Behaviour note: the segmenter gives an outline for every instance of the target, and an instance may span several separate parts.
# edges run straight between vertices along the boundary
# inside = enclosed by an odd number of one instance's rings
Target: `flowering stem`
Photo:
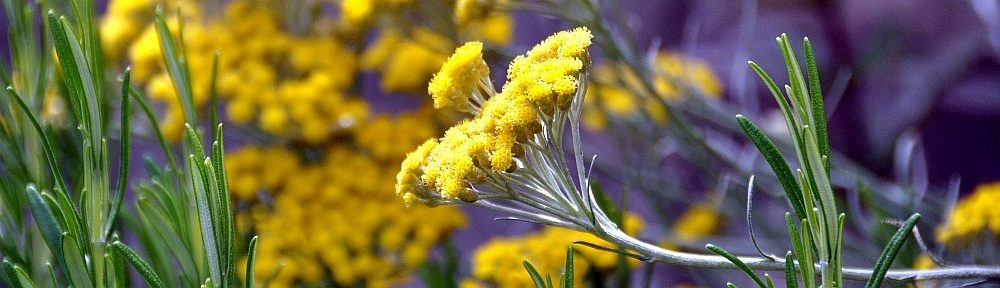
[[[617,229],[609,229],[602,233],[592,232],[604,239],[627,248],[654,261],[690,267],[696,267],[726,269],[737,269],[738,267],[728,260],[720,256],[674,251],[655,246],[632,237]],[[1000,267],[972,266],[953,266],[925,270],[903,269],[889,270],[886,274],[886,279],[905,282],[923,280],[964,279],[1000,279]],[[784,271],[784,259],[775,259],[775,261],[760,257],[738,257],[744,262],[752,269],[761,270]],[[843,279],[865,281],[872,275],[873,271],[869,269],[855,268],[842,268]]]

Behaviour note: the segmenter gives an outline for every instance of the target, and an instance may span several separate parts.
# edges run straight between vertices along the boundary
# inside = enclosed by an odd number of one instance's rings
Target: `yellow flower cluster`
[[[368,135],[369,140],[359,141],[360,146],[370,150],[370,154],[348,144],[333,145],[318,162],[310,163],[296,155],[277,147],[269,148],[246,147],[230,154],[226,158],[233,197],[251,205],[248,213],[237,214],[238,227],[250,228],[264,240],[259,243],[256,266],[258,280],[263,280],[273,271],[278,271],[269,287],[290,287],[296,284],[320,284],[328,274],[338,285],[351,286],[363,283],[369,287],[386,287],[406,281],[411,271],[425,261],[430,250],[452,231],[467,225],[462,212],[454,207],[427,208],[407,208],[393,195],[391,182],[383,181],[393,175],[401,157],[399,150],[387,151],[369,144],[386,145],[383,139],[373,139]],[[402,131],[412,128],[425,132],[427,128],[409,126],[416,120],[408,118],[394,123],[398,127],[388,127],[383,120],[377,120],[365,127]],[[413,143],[417,133],[406,139],[395,139],[402,143]]]
[[[454,47],[453,41],[432,31],[419,27],[408,31],[411,35],[406,35],[401,31],[393,29],[383,30],[377,41],[368,47],[364,53],[361,64],[363,69],[380,72],[382,90],[389,92],[404,92],[417,93],[422,92],[433,73],[438,70],[445,61],[447,57],[446,53]]]
[[[439,130],[429,123],[435,122],[431,119],[436,116],[432,109],[422,109],[415,112],[407,113],[393,117],[385,115],[380,115],[360,125],[354,134],[357,143],[368,150],[373,158],[382,161],[401,161],[409,151],[418,146],[426,139],[438,136]]]
[[[125,53],[130,43],[135,40],[154,19],[154,12],[157,5],[162,5],[183,10],[186,15],[200,15],[200,7],[191,1],[179,0],[116,0],[109,1],[106,13],[100,24],[101,29],[100,34],[103,48],[111,60],[116,62],[120,61],[119,57]]]
[[[636,117],[642,108],[655,122],[665,125],[667,117],[666,112],[656,99],[638,96],[635,91],[645,91],[642,81],[632,69],[621,63],[604,63],[595,66],[593,75],[594,83],[588,90],[582,117],[587,127],[596,130],[603,130],[607,128],[608,117]],[[721,83],[706,62],[669,52],[660,52],[655,57],[653,67],[655,74],[652,84],[657,94],[667,101],[677,101],[688,95],[696,95],[713,99],[720,98],[723,91]]]
[[[960,246],[969,243],[968,239],[982,235],[1000,239],[1000,210],[996,206],[1000,201],[1000,182],[993,182],[978,186],[972,194],[965,197],[957,203],[946,224],[937,228],[937,239],[941,242],[953,246]]]
[[[395,11],[408,7],[416,2],[415,0],[340,0],[341,20],[345,27],[353,27],[357,29],[370,25],[379,13]]]
[[[509,5],[509,0],[457,0],[455,5],[454,20],[461,32],[466,35],[470,39],[481,39],[490,43],[503,45],[510,42],[512,33],[512,20],[509,14],[503,8]]]
[[[570,230],[562,228],[547,226],[538,232],[521,236],[494,239],[481,246],[474,252],[472,278],[463,281],[463,287],[487,287],[486,283],[501,287],[533,287],[532,280],[522,264],[522,261],[528,261],[543,275],[547,273],[555,277],[561,274],[565,265],[566,248],[574,245],[573,241],[584,241],[611,248],[615,246],[589,233]],[[599,271],[610,271],[616,268],[619,255],[586,247],[575,247],[576,255],[574,259],[575,287],[585,287],[583,281],[587,279],[587,274],[591,269]],[[634,236],[643,230],[643,221],[636,215],[629,213],[624,219],[623,231]],[[636,260],[630,259],[629,264],[633,266],[638,264]]]
[[[481,171],[504,171],[512,169],[515,155],[521,148],[519,142],[540,131],[542,118],[538,113],[550,113],[557,109],[566,109],[577,88],[579,75],[589,61],[587,49],[591,43],[592,34],[585,27],[556,33],[540,43],[524,55],[515,58],[508,69],[507,82],[500,93],[488,91],[489,95],[496,95],[483,102],[479,112],[473,119],[467,120],[449,129],[442,138],[429,140],[407,156],[397,177],[396,193],[409,205],[414,203],[431,204],[439,200],[448,201],[458,199],[468,202],[476,201],[477,195],[469,189],[471,183],[479,182],[483,176]],[[467,98],[472,97],[476,90],[454,91],[447,93],[435,93],[436,89],[431,91],[436,103],[453,103],[457,93]],[[446,67],[470,67],[461,63],[478,63],[479,59],[471,59],[458,54],[450,59]],[[461,79],[462,75],[453,75],[468,69],[441,70],[431,82],[445,81],[437,78]],[[461,47],[459,52],[465,55],[466,49],[473,46]],[[468,88],[468,84],[456,88]]]
[[[257,6],[248,0],[229,3],[225,15],[217,19],[204,19],[183,11],[187,17],[184,32],[187,60],[191,73],[195,105],[202,106],[208,97],[213,56],[218,52],[222,53],[219,59],[218,94],[229,102],[226,110],[229,121],[244,125],[255,120],[259,128],[274,135],[316,143],[326,139],[334,132],[352,126],[367,117],[368,107],[364,101],[348,96],[345,91],[353,84],[357,69],[356,56],[335,37],[318,33],[306,36],[294,35],[284,32],[278,17],[267,8]],[[181,105],[169,76],[162,67],[162,58],[155,28],[149,24],[140,35],[130,43],[120,43],[124,38],[105,37],[105,46],[115,47],[130,44],[129,57],[134,67],[133,80],[145,83],[151,98],[166,103],[165,118],[161,124],[166,135],[173,140],[181,135],[184,121]],[[106,19],[113,19],[129,15],[109,14]],[[101,28],[110,31],[120,28],[106,25]],[[112,1],[113,8],[119,2],[129,1]]]
[[[694,242],[711,235],[717,232],[721,227],[724,220],[712,203],[700,203],[689,207],[675,222],[672,229],[673,234],[671,239],[660,243],[662,247],[677,248],[676,244],[696,244]]]

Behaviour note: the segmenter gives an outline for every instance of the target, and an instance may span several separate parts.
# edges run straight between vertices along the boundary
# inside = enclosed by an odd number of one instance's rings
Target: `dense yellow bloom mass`
[[[993,182],[978,186],[972,194],[965,197],[958,202],[944,226],[937,228],[937,240],[948,245],[959,246],[968,243],[968,239],[981,235],[1000,240],[1000,210],[996,206],[1000,201],[1000,182]]]
[[[543,119],[538,113],[550,113],[557,109],[565,109],[572,99],[578,84],[578,78],[589,60],[587,49],[591,43],[592,34],[585,27],[556,33],[540,43],[524,55],[516,57],[511,63],[507,75],[507,81],[501,92],[479,91],[485,87],[455,86],[445,90],[452,94],[439,93],[435,98],[454,102],[451,95],[470,95],[481,93],[494,96],[482,103],[481,111],[474,117],[450,128],[441,139],[428,141],[416,151],[408,155],[397,178],[396,193],[405,199],[408,205],[413,203],[432,204],[457,200],[471,202],[476,200],[476,194],[470,190],[471,184],[482,181],[484,171],[506,171],[514,168],[514,158],[521,149],[520,143],[540,130]],[[457,53],[453,60],[466,58]],[[441,71],[438,75],[448,75],[448,71]],[[461,91],[470,87],[473,91]],[[489,79],[481,79],[485,84]]]
[[[213,56],[220,52],[217,91],[222,98],[229,101],[226,111],[229,120],[239,124],[256,123],[261,130],[278,136],[299,139],[314,143],[322,141],[337,131],[349,128],[367,117],[368,107],[364,101],[349,96],[347,90],[353,83],[358,67],[355,55],[333,35],[314,34],[298,35],[285,32],[279,18],[267,8],[258,6],[253,1],[235,1],[227,5],[225,16],[205,19],[182,10],[186,18],[184,37],[188,65],[191,72],[195,104],[202,107],[208,98]],[[163,67],[155,28],[149,24],[138,37],[131,42],[128,56],[134,68],[133,80],[144,83],[151,98],[167,104],[162,124],[165,134],[172,139],[178,139],[181,134],[184,122],[181,106],[170,78]],[[124,37],[105,37],[105,45],[110,47],[123,46]],[[107,20],[130,16],[114,14],[118,10],[109,10]],[[111,34],[117,27],[105,24],[101,29]],[[176,31],[176,21],[170,20],[171,28]],[[129,1],[112,1],[112,7],[124,5],[115,3]],[[327,28],[313,27],[318,30]]]
[[[582,118],[585,124],[591,129],[602,130],[607,127],[608,117],[631,117],[638,116],[642,108],[655,121],[661,124],[666,123],[666,112],[655,99],[648,97],[641,97],[634,91],[645,91],[642,81],[631,68],[619,63],[603,63],[595,66],[593,76],[594,81],[585,100],[585,107]],[[659,52],[654,59],[653,66],[655,74],[652,84],[657,94],[667,101],[676,101],[690,95],[694,95],[711,99],[718,99],[723,92],[721,82],[705,62],[670,52]]]
[[[283,266],[269,287],[287,287],[297,283],[318,284],[329,273],[337,284],[348,287],[362,282],[371,287],[385,287],[407,281],[409,272],[425,261],[431,249],[452,231],[467,224],[463,214],[455,207],[416,207],[408,209],[392,194],[392,182],[384,181],[394,175],[404,153],[436,130],[429,125],[428,113],[403,114],[396,119],[381,116],[363,125],[356,135],[359,148],[347,143],[333,145],[317,160],[308,160],[278,147],[266,148],[246,147],[226,156],[232,196],[251,206],[248,212],[237,215],[238,227],[252,230],[263,239],[258,247],[257,262],[258,280],[262,280],[282,262]],[[388,149],[389,144],[407,147]]]
[[[589,233],[548,226],[538,232],[515,237],[496,238],[481,246],[474,252],[472,278],[465,281],[469,287],[482,283],[494,284],[498,287],[533,287],[532,281],[521,262],[528,261],[542,274],[550,274],[555,278],[560,275],[565,265],[566,248],[574,245],[573,241],[584,241],[607,247],[615,246]],[[575,287],[585,287],[584,283],[591,268],[598,271],[610,271],[616,268],[619,255],[578,245],[575,249],[577,254],[574,258]],[[642,231],[643,225],[642,219],[633,214],[626,214],[623,230],[630,235],[635,235]],[[629,261],[632,266],[637,264],[634,259]]]

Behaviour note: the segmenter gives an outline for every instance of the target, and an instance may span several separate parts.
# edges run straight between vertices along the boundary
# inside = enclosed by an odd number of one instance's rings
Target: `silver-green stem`
[[[654,261],[683,266],[724,269],[739,269],[728,260],[720,256],[674,251],[655,246],[632,237],[617,229],[608,229],[603,233],[591,232],[612,243],[618,244]],[[886,279],[903,282],[924,280],[961,279],[1000,279],[1000,267],[968,266],[953,266],[925,270],[903,269],[889,270],[886,275]],[[760,270],[784,271],[784,259],[773,261],[759,257],[738,257],[752,269]],[[842,268],[843,279],[865,281],[872,276],[873,271],[869,269],[855,268]]]

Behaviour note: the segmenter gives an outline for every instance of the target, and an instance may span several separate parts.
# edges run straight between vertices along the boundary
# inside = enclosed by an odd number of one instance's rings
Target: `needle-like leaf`
[[[866,283],[866,288],[871,288],[880,287],[887,271],[890,267],[901,247],[905,242],[913,228],[922,216],[918,213],[915,213],[910,216],[893,236],[876,263],[873,273]]]

